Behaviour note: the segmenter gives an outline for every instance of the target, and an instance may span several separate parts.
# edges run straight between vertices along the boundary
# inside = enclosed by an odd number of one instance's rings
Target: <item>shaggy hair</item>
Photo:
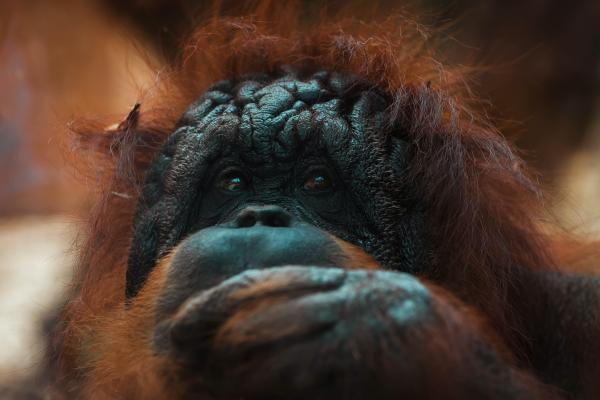
[[[145,172],[186,109],[214,82],[260,72],[274,74],[286,65],[308,74],[322,69],[358,76],[374,85],[391,99],[386,123],[394,134],[400,135],[416,149],[404,178],[425,205],[431,245],[434,253],[424,276],[446,288],[469,304],[475,304],[490,321],[493,327],[513,348],[525,345],[527,341],[519,335],[519,321],[515,321],[507,295],[519,282],[519,271],[526,269],[552,269],[560,262],[553,237],[547,235],[540,189],[505,139],[474,111],[477,106],[464,82],[464,70],[442,68],[433,51],[432,36],[418,24],[398,16],[367,24],[350,18],[325,17],[315,21],[303,20],[295,8],[276,3],[257,7],[252,16],[237,18],[213,17],[195,32],[185,46],[178,63],[158,75],[158,82],[145,93],[123,122],[112,126],[106,121],[79,121],[72,124],[74,150],[81,168],[100,187],[99,199],[90,216],[76,276],[73,297],[65,310],[56,337],[57,360],[64,374],[84,373],[94,360],[80,358],[86,339],[108,312],[122,307],[125,300],[125,276],[128,252],[133,230],[132,223]],[[68,381],[77,377],[65,375],[59,378]]]

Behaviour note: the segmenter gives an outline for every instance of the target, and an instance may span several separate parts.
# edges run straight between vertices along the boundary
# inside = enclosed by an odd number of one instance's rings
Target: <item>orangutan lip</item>
[[[190,236],[180,243],[173,253],[164,290],[168,295],[158,299],[157,310],[157,319],[163,320],[177,313],[181,306],[198,293],[216,287],[226,280],[246,271],[264,269],[289,265],[298,265],[331,267],[339,265],[345,261],[342,251],[337,243],[325,232],[319,229],[304,226],[297,228],[272,228],[259,226],[251,228],[241,228],[237,229],[218,227],[213,227],[201,230]]]

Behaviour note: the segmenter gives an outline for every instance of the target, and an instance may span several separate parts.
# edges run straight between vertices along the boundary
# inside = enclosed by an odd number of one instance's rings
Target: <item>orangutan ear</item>
[[[141,185],[145,172],[151,164],[156,154],[172,130],[170,126],[157,126],[153,116],[153,111],[148,111],[146,116],[141,103],[136,103],[121,122],[107,122],[106,118],[94,119],[78,119],[70,123],[68,127],[72,134],[68,143],[69,147],[67,153],[72,155],[74,165],[81,174],[99,183],[98,187],[103,187],[111,182],[118,186],[121,182],[124,189],[123,196],[137,197],[133,190]]]

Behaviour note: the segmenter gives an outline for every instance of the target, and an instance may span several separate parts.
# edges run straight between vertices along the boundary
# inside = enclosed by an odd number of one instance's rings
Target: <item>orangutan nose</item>
[[[234,220],[233,225],[238,228],[248,228],[257,225],[261,225],[274,228],[283,227],[290,227],[292,222],[292,217],[289,213],[279,206],[273,205],[267,205],[265,206],[249,206],[240,211]]]

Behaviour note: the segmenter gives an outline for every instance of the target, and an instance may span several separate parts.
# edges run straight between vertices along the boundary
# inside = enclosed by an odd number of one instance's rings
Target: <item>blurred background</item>
[[[71,118],[92,115],[125,117],[144,89],[152,86],[164,66],[175,60],[177,44],[202,19],[201,15],[213,2],[195,0],[0,0],[0,341],[0,394],[16,389],[40,362],[43,346],[43,322],[58,304],[69,287],[77,229],[94,195],[94,183],[79,179],[64,159],[66,127]],[[383,15],[398,11],[412,15],[426,25],[445,28],[452,38],[443,43],[442,54],[449,63],[483,65],[472,87],[491,107],[487,112],[502,128],[503,133],[520,148],[525,159],[539,172],[539,180],[548,190],[547,204],[567,230],[598,237],[600,224],[600,3],[595,0],[453,0],[415,0],[401,1],[357,2],[357,17]],[[326,4],[335,11],[344,1],[307,2],[303,3],[309,10]],[[220,1],[221,9],[227,14],[243,1]]]

